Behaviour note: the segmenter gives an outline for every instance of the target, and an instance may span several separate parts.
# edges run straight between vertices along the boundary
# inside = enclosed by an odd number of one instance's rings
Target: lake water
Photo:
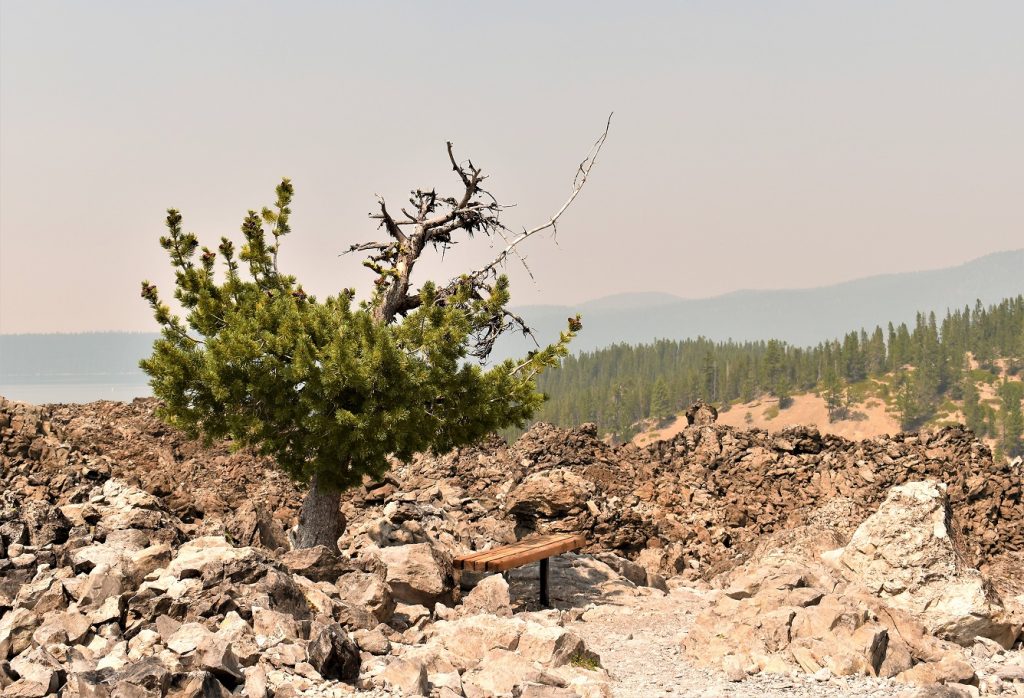
[[[55,383],[19,384],[0,384],[0,395],[9,399],[36,404],[59,403],[83,403],[101,400],[123,401],[127,402],[137,397],[147,397],[153,394],[148,384],[120,383]]]

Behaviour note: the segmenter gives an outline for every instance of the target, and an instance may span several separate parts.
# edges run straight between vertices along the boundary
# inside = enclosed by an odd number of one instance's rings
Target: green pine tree
[[[1002,411],[1003,432],[1001,444],[1003,452],[1011,458],[1024,453],[1024,414],[1022,414],[1022,401],[1024,401],[1024,385],[1019,381],[1012,381],[1004,380],[999,389],[999,393],[1002,403]]]
[[[976,433],[979,437],[983,437],[985,433],[985,415],[979,400],[979,394],[973,379],[969,374],[963,379],[963,401],[964,405],[963,410],[966,426]]]
[[[364,265],[377,275],[369,300],[356,303],[354,289],[345,289],[322,300],[306,293],[296,277],[279,270],[280,240],[289,233],[293,187],[287,178],[278,186],[276,207],[249,212],[242,224],[244,242],[238,255],[231,240],[223,237],[217,251],[201,247],[195,234],[183,232],[181,215],[173,209],[167,213],[167,235],[160,239],[175,273],[175,296],[185,315],[177,316],[148,281],[141,290],[163,330],[150,357],[141,362],[167,421],[194,436],[230,439],[237,447],[251,447],[270,457],[293,479],[311,484],[300,513],[297,546],[335,545],[344,525],[338,508],[341,490],[360,484],[364,476],[381,477],[393,456],[404,460],[421,451],[443,452],[505,427],[523,425],[545,401],[534,382],[539,373],[558,363],[581,324],[573,317],[557,341],[518,361],[508,360],[486,368],[482,364],[499,335],[522,322],[507,310],[509,283],[496,269],[513,250],[508,247],[489,265],[441,284],[429,281],[413,289],[410,274],[424,250],[442,250],[456,242],[455,233],[497,235],[507,230],[498,218],[501,206],[479,186],[483,177],[478,167],[457,163],[449,146],[449,158],[465,189],[458,197],[442,197],[431,191],[415,191],[403,220],[392,219],[383,200],[377,218],[389,239],[351,247],[370,254]],[[577,176],[570,203],[581,188],[607,133],[607,129]],[[555,224],[551,222],[516,236],[516,243]],[[224,274],[214,273],[219,260]]]
[[[834,421],[841,416],[844,411],[844,396],[842,383],[835,366],[830,364],[826,370],[824,382],[824,394],[829,420]]]
[[[655,382],[652,393],[650,409],[650,417],[660,421],[672,416],[673,412],[671,398],[669,391],[668,385],[663,377],[659,377]]]

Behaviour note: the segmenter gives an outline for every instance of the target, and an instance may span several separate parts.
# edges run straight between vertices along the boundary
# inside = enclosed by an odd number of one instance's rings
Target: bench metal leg
[[[550,607],[548,591],[549,563],[549,558],[544,558],[540,560],[540,576],[539,580],[540,592],[540,603],[541,607],[546,608]]]

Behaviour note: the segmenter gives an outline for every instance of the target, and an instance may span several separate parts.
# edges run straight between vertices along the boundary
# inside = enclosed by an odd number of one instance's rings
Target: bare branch
[[[378,195],[378,200],[380,205],[381,213],[378,217],[371,214],[371,217],[381,220],[389,234],[399,242],[404,243],[407,239],[405,235],[388,212],[383,197]]]
[[[359,251],[374,250],[384,251],[390,248],[395,243],[369,242],[351,245],[348,249],[338,255],[341,256]]]
[[[388,210],[384,200],[378,196],[380,212],[370,214],[388,233],[392,241],[364,243],[352,246],[347,252],[364,251],[371,253],[363,264],[378,274],[373,304],[374,316],[379,322],[388,323],[422,305],[422,300],[411,284],[413,271],[427,245],[442,252],[459,241],[452,236],[460,229],[470,237],[476,234],[499,235],[506,246],[487,266],[452,280],[438,292],[437,303],[452,303],[460,290],[468,289],[473,300],[466,304],[466,312],[473,312],[480,323],[474,333],[474,355],[485,357],[500,334],[515,326],[530,336],[530,329],[522,319],[504,310],[491,309],[481,294],[491,295],[495,288],[488,283],[497,277],[497,269],[511,254],[517,256],[532,278],[532,273],[518,249],[519,245],[537,233],[550,229],[556,231],[559,219],[574,201],[585,184],[607,137],[611,119],[610,114],[604,130],[576,171],[570,196],[545,223],[514,235],[500,219],[504,208],[493,195],[480,186],[487,177],[470,161],[460,162],[455,158],[453,143],[446,142],[447,157],[464,188],[460,196],[440,196],[433,190],[412,190],[408,208],[400,208],[402,220],[396,221]]]
[[[613,114],[610,114],[603,132],[595,142],[587,156],[580,164],[576,174],[570,196],[548,221],[531,229],[525,229],[511,240],[506,246],[489,264],[467,275],[470,281],[475,281],[492,272],[508,258],[520,244],[537,233],[550,229],[557,230],[557,223],[562,214],[567,210],[582,190],[602,148],[607,138]]]

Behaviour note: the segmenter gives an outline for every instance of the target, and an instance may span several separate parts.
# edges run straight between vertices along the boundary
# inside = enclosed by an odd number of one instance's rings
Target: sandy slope
[[[812,394],[795,396],[790,407],[779,411],[777,416],[770,418],[779,402],[773,398],[766,398],[734,406],[729,410],[719,414],[718,423],[739,428],[758,428],[774,431],[791,425],[814,425],[823,433],[835,434],[853,440],[869,438],[886,434],[897,434],[900,430],[899,421],[895,416],[887,412],[884,403],[878,399],[869,399],[866,403],[855,405],[851,412],[854,418],[830,422],[824,399]],[[660,439],[669,438],[682,431],[686,425],[685,416],[679,416],[671,425],[655,431],[643,433],[634,438],[634,442],[641,445]]]

